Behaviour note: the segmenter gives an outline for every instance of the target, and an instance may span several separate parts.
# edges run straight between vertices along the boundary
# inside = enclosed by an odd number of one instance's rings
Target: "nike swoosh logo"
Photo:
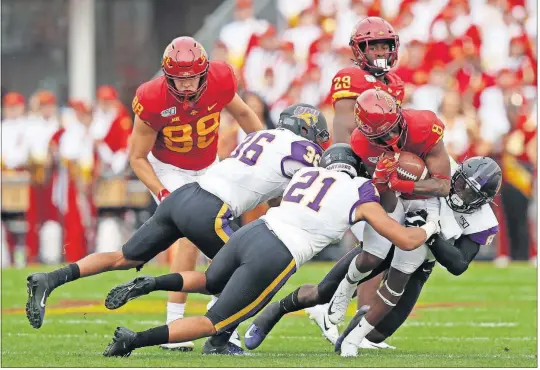
[[[251,325],[245,335],[246,338],[252,338],[253,336],[252,337],[251,332],[254,328],[253,324],[252,327]]]
[[[422,268],[423,272],[431,272],[431,270],[429,269],[427,270],[423,268],[423,270]]]
[[[208,106],[208,111],[211,111],[217,104],[216,102],[214,105],[210,106]]]
[[[45,301],[47,289],[45,289],[45,290],[42,297],[40,304],[43,309],[45,306]]]
[[[135,286],[136,285],[131,285],[133,286],[128,287],[128,291],[131,291]]]
[[[323,324],[325,331],[327,331],[331,328],[327,325],[326,319],[326,315],[324,315],[323,318]]]
[[[332,300],[328,308],[328,314],[330,315],[332,315],[336,312],[332,312],[331,308],[332,308],[334,301]]]

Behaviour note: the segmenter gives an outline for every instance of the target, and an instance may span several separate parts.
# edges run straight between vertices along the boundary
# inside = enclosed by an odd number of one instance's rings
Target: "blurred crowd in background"
[[[225,60],[234,67],[239,81],[239,93],[267,127],[272,129],[284,107],[301,102],[317,106],[324,112],[332,130],[332,101],[329,94],[334,73],[353,63],[349,37],[356,22],[367,16],[381,16],[391,23],[400,37],[399,62],[394,70],[405,83],[404,108],[427,109],[437,113],[446,126],[444,141],[451,156],[459,161],[471,156],[486,155],[496,159],[502,167],[504,183],[493,207],[502,226],[493,250],[486,254],[503,267],[510,259],[536,261],[537,95],[537,3],[528,0],[277,0],[277,8],[283,23],[276,24],[254,17],[253,0],[235,0],[234,21],[222,27],[216,44],[205,46],[213,60]],[[132,111],[120,101],[114,86],[103,85],[97,89],[95,106],[82,101],[69,101],[65,107],[58,107],[56,98],[50,91],[38,91],[27,98],[13,91],[3,91],[2,128],[2,255],[7,263],[25,263],[74,261],[95,250],[104,251],[117,249],[131,233],[153,210],[149,195],[130,172],[127,156],[128,140],[132,125]],[[244,135],[227,112],[222,111],[218,156],[226,158]],[[266,210],[264,206],[244,218],[245,223]],[[153,76],[138,76],[137,85]],[[157,70],[160,55],[155,56]]]

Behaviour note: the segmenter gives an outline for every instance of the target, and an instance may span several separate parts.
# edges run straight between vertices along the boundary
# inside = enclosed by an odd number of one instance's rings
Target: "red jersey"
[[[433,148],[443,137],[445,127],[441,120],[432,111],[424,110],[403,109],[403,116],[408,128],[407,136],[403,150],[404,151],[413,153],[424,159]],[[351,146],[353,150],[362,160],[368,167],[375,167],[379,157],[385,150],[373,144],[356,128],[351,136]],[[404,199],[424,199],[427,197],[411,194],[401,194]]]
[[[386,80],[390,83],[388,85],[378,80],[374,76],[357,66],[351,66],[340,70],[334,77],[332,81],[331,93],[333,107],[335,102],[341,99],[354,99],[363,92],[373,88],[382,90],[387,92],[395,98],[400,105],[404,95],[404,89],[402,80],[395,74],[390,72],[385,75]]]
[[[143,84],[138,88],[132,104],[133,111],[137,115],[158,133],[152,152],[157,159],[180,168],[190,170],[200,170],[206,168],[216,160],[217,152],[218,134],[221,110],[233,100],[237,90],[237,81],[232,69],[227,63],[219,61],[211,61],[207,77],[208,81],[207,88],[195,104],[186,108],[168,91],[165,75],[160,76]]]

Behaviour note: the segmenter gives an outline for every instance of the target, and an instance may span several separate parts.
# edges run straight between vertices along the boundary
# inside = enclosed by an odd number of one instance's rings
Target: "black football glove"
[[[416,211],[411,211],[406,213],[405,218],[405,223],[404,223],[406,227],[420,227],[424,225],[425,225],[427,218],[428,214],[426,210],[418,210]]]

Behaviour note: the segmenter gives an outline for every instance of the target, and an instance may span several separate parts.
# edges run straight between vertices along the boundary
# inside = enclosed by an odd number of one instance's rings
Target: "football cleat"
[[[209,355],[244,355],[244,350],[240,347],[230,342],[225,345],[220,347],[212,345],[209,338],[205,343],[202,350],[202,354]]]
[[[114,334],[112,342],[108,345],[103,354],[106,357],[129,357],[131,353],[135,348],[133,347],[133,343],[136,338],[137,334],[129,329],[122,327],[117,327]]]
[[[366,338],[364,338],[361,342],[358,348],[363,349],[391,349],[393,350],[397,348],[388,344],[384,342],[376,343],[370,341]]]
[[[268,334],[281,318],[280,311],[279,302],[273,302],[266,307],[257,317],[249,327],[244,336],[244,342],[247,348],[250,350],[256,349],[264,340]]]
[[[351,333],[351,331],[357,327],[362,319],[368,311],[370,307],[368,306],[362,306],[357,312],[341,336],[337,340],[335,346],[335,352],[339,353],[343,357],[357,356],[358,348],[360,343],[355,343],[347,340],[347,336]]]
[[[42,326],[45,314],[45,307],[46,301],[51,292],[48,280],[48,275],[45,273],[35,273],[37,274],[32,274],[27,277],[27,285],[28,297],[26,305],[26,315],[31,326],[36,329],[40,328]]]
[[[339,333],[336,325],[333,325],[329,320],[327,316],[327,310],[328,304],[323,305],[319,305],[305,309],[306,313],[308,313],[309,318],[316,323],[322,332],[322,336],[328,340],[334,346],[339,336]]]
[[[242,345],[239,333],[237,329],[236,328],[229,339],[229,343],[231,343],[231,348],[236,347],[243,351],[242,346]],[[213,296],[212,295],[212,299],[208,302],[207,306],[206,306],[209,311],[211,307],[217,302],[218,298],[219,297]]]
[[[347,277],[341,281],[341,282],[333,296],[328,307],[328,318],[332,324],[337,325],[341,323],[344,320],[345,314],[349,305],[350,301],[356,290],[357,286],[356,284],[352,284],[348,282]]]
[[[229,340],[229,343],[233,346],[240,348],[243,352],[242,345],[239,333],[237,329],[235,329]]]
[[[194,343],[190,341],[186,342],[172,343],[167,343],[159,345],[160,348],[166,350],[176,351],[183,352],[188,352],[193,351],[194,347]]]
[[[127,283],[116,286],[109,292],[106,298],[105,303],[106,308],[112,310],[123,306],[129,301],[144,295],[148,294],[154,290],[155,286],[155,278],[150,276],[140,276]]]

